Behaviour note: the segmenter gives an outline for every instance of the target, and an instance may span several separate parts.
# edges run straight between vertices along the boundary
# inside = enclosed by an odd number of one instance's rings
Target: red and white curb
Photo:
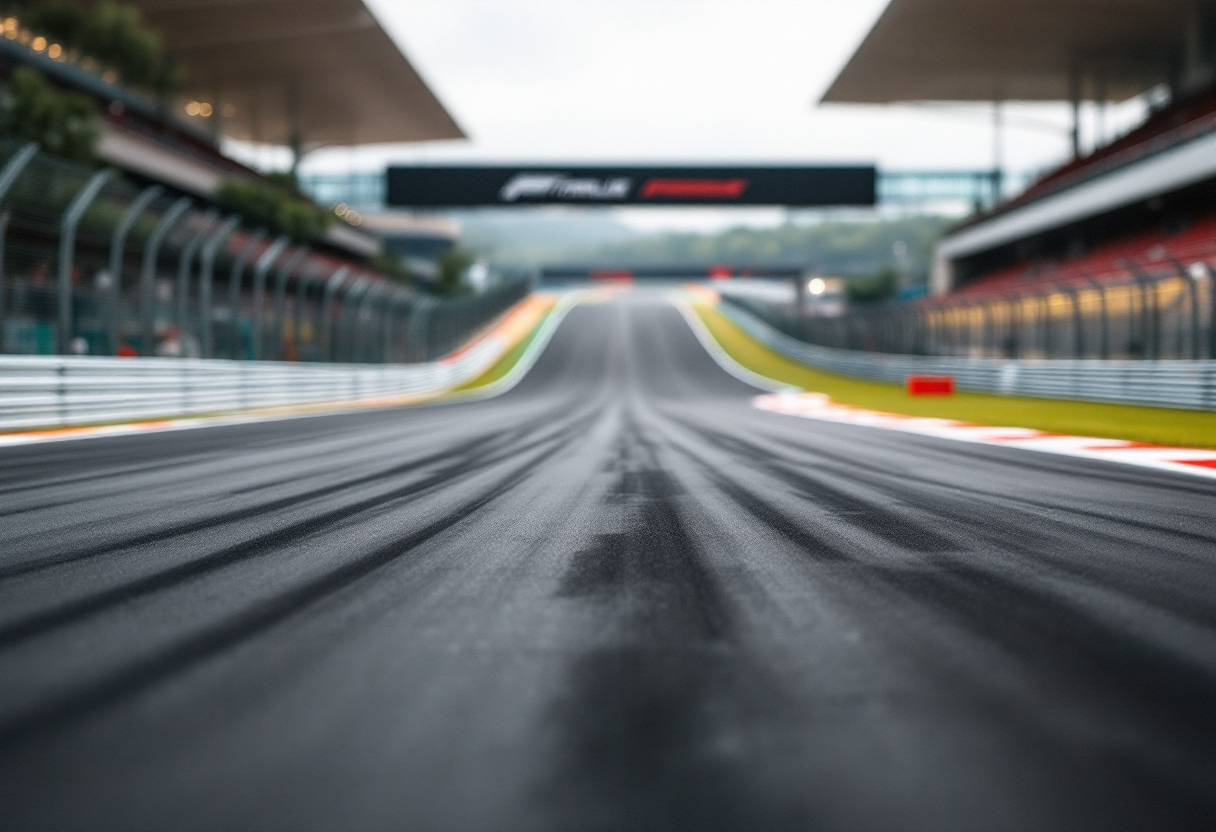
[[[758,408],[782,414],[817,420],[871,427],[975,443],[1016,448],[1068,456],[1102,460],[1216,479],[1216,451],[1210,450],[1159,446],[1131,441],[1055,434],[1024,428],[983,426],[947,419],[918,417],[872,411],[835,403],[826,395],[818,393],[780,392],[757,397],[753,404]]]

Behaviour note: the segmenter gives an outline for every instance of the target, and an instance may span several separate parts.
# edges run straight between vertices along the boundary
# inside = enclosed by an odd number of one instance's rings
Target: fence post
[[[1209,312],[1209,316],[1208,337],[1209,341],[1208,348],[1208,356],[1212,359],[1216,359],[1216,275],[1209,270],[1207,281]],[[1214,395],[1216,395],[1216,389],[1214,389]]]
[[[154,353],[154,329],[155,307],[154,284],[157,261],[162,243],[165,237],[191,204],[189,197],[181,197],[171,205],[162,217],[153,232],[145,242],[140,280],[141,354],[150,355]]]
[[[357,323],[357,309],[356,302],[359,296],[370,287],[368,278],[361,276],[352,283],[348,288],[343,301],[342,319],[343,323],[341,338],[344,360],[350,363],[356,363],[355,347]]]
[[[1193,274],[1187,269],[1175,258],[1171,256],[1171,260],[1176,268],[1178,276],[1187,285],[1190,316],[1190,335],[1191,359],[1196,360],[1201,358],[1199,312],[1198,280],[1202,279],[1203,271]],[[1192,265],[1197,266],[1201,265],[1198,261]],[[1202,266],[1206,270],[1206,263]],[[1183,356],[1180,350],[1179,357]]]
[[[199,228],[190,238],[180,253],[177,273],[175,307],[176,305],[175,321],[183,355],[185,351],[184,341],[188,316],[189,284],[190,266],[198,249],[202,244],[218,215],[216,211],[210,210],[203,215]]]
[[[285,304],[286,283],[290,275],[309,253],[309,248],[305,246],[297,249],[277,271],[275,280],[273,309],[274,323],[273,335],[274,347],[270,357],[275,360],[281,360],[284,354]]]
[[[383,363],[392,363],[392,358],[394,342],[394,328],[396,307],[405,293],[400,290],[391,291],[386,301],[384,315],[384,326]]]
[[[219,249],[229,238],[241,220],[238,215],[233,215],[223,222],[215,233],[203,246],[200,258],[201,265],[200,274],[200,354],[204,359],[212,356],[212,296],[214,265]]]
[[[150,204],[164,192],[164,187],[157,185],[152,185],[142,191],[133,202],[120,220],[111,237],[109,264],[111,283],[106,305],[106,327],[108,352],[113,353],[118,350],[119,328],[118,317],[122,294],[122,270],[126,241],[132,228]]]
[[[228,293],[228,301],[230,312],[231,341],[230,342],[229,357],[236,360],[239,356],[241,343],[239,320],[240,292],[241,277],[245,265],[255,249],[265,238],[266,233],[264,229],[257,229],[249,237],[245,245],[234,261],[230,270]]]
[[[38,152],[37,142],[31,142],[19,148],[0,171],[0,204],[5,199],[12,186]],[[7,209],[0,213],[0,353],[4,353],[4,308],[6,289],[5,246],[10,215]]]
[[[422,296],[416,303],[410,315],[410,321],[407,326],[408,338],[412,345],[411,356],[413,360],[425,361],[429,359],[429,344],[430,310],[436,303],[434,299],[428,296]]]
[[[1120,261],[1121,265],[1130,272],[1139,291],[1140,300],[1139,305],[1139,313],[1140,359],[1148,359],[1152,357],[1150,342],[1151,338],[1150,327],[1150,318],[1148,288],[1148,280],[1146,275],[1130,261],[1125,259]]]
[[[268,270],[289,242],[289,238],[285,236],[280,236],[266,249],[255,263],[253,293],[253,313],[250,358],[257,361],[260,357],[262,350],[262,327],[263,307],[265,286]]]
[[[370,339],[372,327],[370,322],[374,314],[372,306],[374,298],[384,291],[384,284],[379,281],[370,286],[363,297],[363,301],[358,314],[358,321],[360,328],[358,340],[359,344],[358,353],[360,363],[373,363],[374,359]]]
[[[1107,328],[1107,311],[1106,298],[1104,286],[1088,273],[1081,273],[1089,286],[1097,292],[1099,300],[1099,358],[1107,359],[1109,354]]]
[[[113,175],[113,169],[104,169],[93,174],[73,199],[61,217],[58,265],[58,354],[69,354],[72,339],[73,321],[71,273],[73,267],[76,233],[80,221],[86,211]]]
[[[1051,358],[1053,345],[1051,297],[1051,293],[1049,292],[1041,296],[1041,301],[1038,305],[1038,309],[1043,316],[1043,324],[1042,328],[1043,338],[1043,349],[1045,358]]]
[[[303,269],[297,279],[296,300],[293,319],[293,339],[296,349],[296,361],[304,361],[303,330],[308,289],[312,281],[312,275],[316,269]],[[314,342],[317,336],[317,331],[314,327],[313,334]]]
[[[322,360],[337,361],[336,346],[334,338],[335,320],[336,314],[333,308],[335,295],[349,274],[350,270],[348,266],[341,266],[328,278],[325,284],[321,305],[321,323],[322,333],[321,352]]]

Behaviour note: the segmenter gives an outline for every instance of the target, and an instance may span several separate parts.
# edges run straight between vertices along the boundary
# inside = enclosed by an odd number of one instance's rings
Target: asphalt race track
[[[753,409],[754,390],[717,367],[672,305],[639,292],[571,312],[532,371],[507,395],[480,401],[0,450],[0,828],[8,830],[1132,830],[1216,827],[1216,482],[1143,469],[799,419]]]

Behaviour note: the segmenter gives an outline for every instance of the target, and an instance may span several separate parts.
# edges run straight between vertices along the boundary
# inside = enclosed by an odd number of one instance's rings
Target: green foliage
[[[413,285],[414,277],[401,258],[389,251],[385,251],[368,261],[369,266],[397,283],[405,285]]]
[[[673,233],[647,236],[640,239],[605,245],[583,252],[570,252],[566,257],[569,261],[603,265],[702,263],[734,263],[752,265],[796,265],[812,267],[826,274],[866,274],[894,264],[893,247],[898,240],[907,245],[907,271],[914,276],[927,273],[933,243],[950,221],[938,216],[915,216],[888,220],[824,221],[811,224],[791,223],[771,228],[736,228],[713,234]]]
[[[0,93],[0,136],[25,141],[37,141],[48,153],[86,164],[92,163],[94,150],[100,134],[95,101],[90,96],[56,89],[38,70],[25,66],[19,66],[14,69],[7,85]]]
[[[438,275],[434,289],[437,294],[448,296],[452,296],[465,293],[469,288],[465,280],[466,273],[475,260],[474,254],[458,247],[453,247],[444,253],[438,260]]]
[[[69,0],[45,0],[34,4],[24,16],[24,22],[33,30],[117,70],[124,84],[149,89],[161,94],[169,94],[181,86],[181,67],[164,55],[159,36],[143,24],[139,11],[135,8],[106,0],[91,3]]]
[[[848,300],[852,303],[870,303],[888,300],[894,297],[898,288],[898,273],[894,268],[887,266],[879,269],[867,276],[847,280],[845,284],[845,293]]]
[[[239,214],[250,226],[264,227],[276,233],[289,235],[295,241],[302,243],[323,235],[333,221],[331,213],[316,206],[301,194],[293,178],[286,174],[272,174],[264,180],[231,179],[226,181],[217,189],[215,197],[222,210]]]

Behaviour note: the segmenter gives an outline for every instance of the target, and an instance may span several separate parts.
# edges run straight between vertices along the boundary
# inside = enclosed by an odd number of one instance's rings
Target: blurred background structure
[[[313,199],[301,188],[295,170],[302,155],[323,144],[461,139],[460,129],[360,0],[327,0],[315,2],[83,3],[40,0],[10,6],[0,39],[0,246],[0,351],[18,354],[158,355],[321,361],[423,361],[446,352],[528,292],[523,282],[468,287],[461,272],[445,274],[436,262],[452,241],[450,229],[437,228],[438,245],[417,253],[386,244],[350,206]],[[233,138],[289,146],[294,157],[288,171],[265,174],[222,153],[221,142]]]
[[[1182,359],[1216,358],[1216,295],[1211,274],[1216,251],[1216,5],[1206,2],[1020,1],[979,5],[958,0],[893,0],[822,98],[827,103],[884,103],[906,101],[991,102],[998,156],[992,180],[999,198],[946,229],[933,247],[929,297],[909,304],[859,302],[825,315],[815,304],[736,298],[736,302],[793,336],[815,344],[883,352],[980,357]],[[1002,107],[1006,101],[1067,101],[1072,114],[1071,159],[1018,189],[1008,188],[1000,163]],[[1143,95],[1150,104],[1146,120],[1122,135],[1106,135],[1100,117],[1108,104]],[[1082,146],[1080,112],[1086,102],[1097,109],[1100,122],[1092,148]]]
[[[465,134],[361,0],[85,3],[40,0],[13,5],[0,38],[0,71],[7,89],[3,111],[3,266],[0,282],[3,351],[16,353],[183,355],[314,360],[399,360],[434,356],[469,333],[462,327],[423,347],[405,334],[446,302],[471,309],[448,318],[476,328],[539,280],[556,285],[613,278],[714,279],[730,299],[797,339],[847,349],[965,357],[1191,359],[1216,356],[1212,263],[1216,253],[1216,15],[1210,2],[1070,0],[1062,3],[1019,0],[992,8],[951,0],[892,0],[820,97],[824,107],[983,105],[991,112],[991,167],[921,168],[877,167],[873,209],[789,211],[780,224],[642,234],[602,208],[420,209],[389,205],[386,169],[338,171],[300,163],[318,149],[458,140]],[[1007,114],[1027,102],[1064,102],[1071,114],[1068,160],[1032,174],[1007,163]],[[233,149],[278,146],[284,170],[265,174]],[[359,348],[355,332],[398,334],[358,336],[392,349]],[[1128,101],[1140,102],[1144,118],[1127,122]],[[561,164],[527,163],[538,169],[561,171]]]

